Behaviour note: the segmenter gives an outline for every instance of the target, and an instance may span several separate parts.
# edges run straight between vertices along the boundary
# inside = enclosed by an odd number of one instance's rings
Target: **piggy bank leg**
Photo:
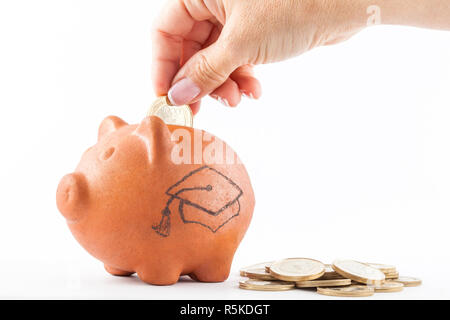
[[[140,268],[137,272],[138,277],[143,281],[149,284],[156,285],[171,285],[177,283],[180,277],[181,273],[181,268],[168,267],[169,263],[158,267],[153,266],[149,267]]]
[[[221,282],[225,281],[228,277],[230,272],[231,264],[231,259],[221,260],[216,260],[205,263],[197,267],[194,272],[189,275],[193,280],[203,282]]]
[[[105,270],[112,275],[117,276],[130,276],[135,273],[133,272],[125,271],[118,269],[110,267],[106,265],[104,265]]]

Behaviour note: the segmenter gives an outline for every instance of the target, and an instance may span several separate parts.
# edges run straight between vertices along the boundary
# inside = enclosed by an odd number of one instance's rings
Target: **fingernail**
[[[252,93],[247,93],[243,91],[240,93],[243,93],[241,94],[247,98],[251,99],[255,99]]]
[[[230,107],[230,105],[228,101],[227,100],[227,99],[219,97],[218,96],[218,101],[222,103],[224,105],[228,107]]]
[[[184,78],[173,85],[169,91],[168,94],[169,101],[174,105],[181,105],[190,103],[191,101],[199,95],[201,90],[193,81],[188,78]]]
[[[210,95],[212,98],[218,101],[224,105],[228,107],[230,106],[230,105],[227,99],[219,97],[218,95]]]

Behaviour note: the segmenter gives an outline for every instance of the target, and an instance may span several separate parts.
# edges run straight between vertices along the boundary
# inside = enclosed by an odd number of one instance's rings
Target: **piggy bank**
[[[59,184],[56,197],[58,209],[66,219],[73,236],[91,255],[103,262],[106,271],[115,276],[128,276],[136,273],[143,282],[156,285],[167,285],[176,283],[181,275],[188,275],[195,280],[205,282],[220,282],[227,279],[234,254],[248,227],[253,213],[255,200],[249,177],[244,166],[231,148],[221,140],[201,130],[179,126],[167,125],[157,117],[147,117],[139,125],[130,125],[117,117],[112,116],[104,119],[99,128],[97,144],[86,150],[74,172],[63,177]]]

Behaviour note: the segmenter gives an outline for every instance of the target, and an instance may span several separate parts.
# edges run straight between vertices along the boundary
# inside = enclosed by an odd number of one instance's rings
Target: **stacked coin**
[[[416,278],[400,276],[395,266],[376,263],[364,263],[352,260],[337,259],[331,264],[324,264],[317,260],[306,258],[291,258],[278,261],[264,262],[240,269],[240,275],[250,279],[241,281],[238,286],[242,289],[266,291],[282,291],[297,288],[317,288],[317,293],[331,296],[354,297],[366,297],[378,292],[400,292],[405,287],[419,286],[422,280]]]
[[[399,272],[397,271],[395,266],[382,264],[376,263],[365,263],[368,265],[379,270],[384,273],[386,279],[397,279],[399,276]]]
[[[151,106],[146,116],[156,116],[160,118],[167,124],[172,125],[176,125],[189,127],[193,127],[193,115],[192,111],[190,107],[186,105],[179,106],[175,106],[171,105],[167,96],[162,96],[157,99]]]

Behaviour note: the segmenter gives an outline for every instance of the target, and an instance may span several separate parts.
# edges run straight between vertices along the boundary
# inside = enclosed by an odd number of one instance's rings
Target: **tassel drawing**
[[[215,233],[232,219],[239,215],[240,209],[239,199],[243,194],[242,190],[229,178],[213,168],[207,166],[203,166],[189,173],[165,192],[170,197],[161,213],[162,215],[159,225],[152,226],[152,229],[158,234],[164,237],[169,237],[171,229],[171,215],[170,206],[175,199],[180,200],[178,210],[183,223],[190,223],[200,225]],[[217,199],[224,199],[218,202]]]

